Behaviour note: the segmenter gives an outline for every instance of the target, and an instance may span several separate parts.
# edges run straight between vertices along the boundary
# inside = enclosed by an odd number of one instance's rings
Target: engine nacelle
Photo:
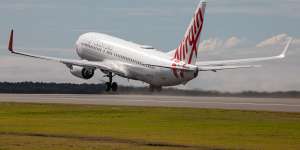
[[[73,65],[70,70],[71,74],[77,77],[84,79],[87,79],[85,80],[92,78],[94,74],[95,70],[93,69],[86,68],[79,66],[75,66]]]

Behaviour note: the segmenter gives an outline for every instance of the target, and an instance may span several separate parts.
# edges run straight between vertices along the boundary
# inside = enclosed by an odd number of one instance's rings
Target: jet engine
[[[85,80],[92,78],[94,74],[95,70],[95,69],[80,67],[82,66],[75,66],[73,65],[70,70],[71,74],[77,77],[84,79],[87,79]]]

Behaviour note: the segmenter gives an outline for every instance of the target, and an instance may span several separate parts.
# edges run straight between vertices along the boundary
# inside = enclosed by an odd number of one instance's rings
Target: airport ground
[[[14,97],[11,95],[2,95],[0,99],[0,150],[31,149],[29,150],[48,149],[137,149],[168,149],[172,150],[181,149],[185,149],[189,150],[200,149],[208,150],[217,149],[300,149],[300,113],[293,108],[284,112],[288,107],[275,111],[268,108],[259,110],[242,110],[243,107],[239,108],[213,108],[201,107],[200,104],[195,105],[195,109],[188,106],[177,104],[173,106],[174,102],[165,106],[166,102],[162,102],[164,105],[153,106],[153,104],[148,102],[147,98],[142,96],[136,96],[137,99],[144,98],[148,106],[124,106],[131,104],[124,103],[120,105],[100,102],[98,103],[93,102],[91,98],[83,99],[74,99],[73,103],[70,102],[73,97],[83,97],[72,95],[56,95],[56,101],[52,96],[42,95],[36,95],[45,99],[34,99],[34,95],[18,95]],[[274,100],[266,99],[263,104],[271,104],[298,105],[297,99],[293,100],[276,99]],[[221,101],[229,101],[229,104],[239,101],[238,103],[256,103],[260,104],[258,99],[247,100],[243,100],[232,98],[226,98]],[[167,97],[162,97],[152,96],[152,99],[160,99],[160,101],[169,101]],[[203,98],[207,101],[210,100],[217,104],[219,98],[212,99]],[[195,100],[189,99],[182,99],[181,101],[193,102]],[[103,96],[107,98],[114,96]],[[18,100],[23,97],[23,101]],[[114,104],[118,102],[112,100]],[[125,100],[127,96],[123,96]]]
[[[300,112],[300,98],[248,98],[226,97],[204,97],[182,96],[173,96],[151,95],[106,95],[100,94],[96,95],[88,94],[0,94],[0,102],[18,102],[29,103],[50,103],[73,104],[79,104],[102,105],[113,105],[136,106],[151,106],[174,107],[204,108],[236,109],[239,110],[254,110],[271,111],[294,112]]]

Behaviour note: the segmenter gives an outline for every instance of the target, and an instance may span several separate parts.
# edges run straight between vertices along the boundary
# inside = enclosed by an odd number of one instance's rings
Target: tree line
[[[11,93],[34,94],[107,94],[105,91],[105,84],[83,84],[61,83],[53,83],[31,82],[17,82],[13,83],[9,82],[0,82],[0,93]],[[288,98],[300,98],[300,91],[288,91],[268,92],[248,91],[232,93],[234,92],[207,91],[203,90],[185,90],[173,88],[165,88],[162,92],[156,93],[151,93],[148,87],[121,86],[120,86],[117,93],[107,93],[110,94],[148,94],[163,95],[186,96],[196,96],[219,97],[246,97],[279,98],[285,97]]]

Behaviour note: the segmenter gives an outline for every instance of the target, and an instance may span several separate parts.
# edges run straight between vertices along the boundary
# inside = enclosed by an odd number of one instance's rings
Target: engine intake
[[[95,69],[86,68],[79,66],[72,66],[70,70],[71,74],[77,77],[88,80],[89,79],[91,79],[94,75]]]

